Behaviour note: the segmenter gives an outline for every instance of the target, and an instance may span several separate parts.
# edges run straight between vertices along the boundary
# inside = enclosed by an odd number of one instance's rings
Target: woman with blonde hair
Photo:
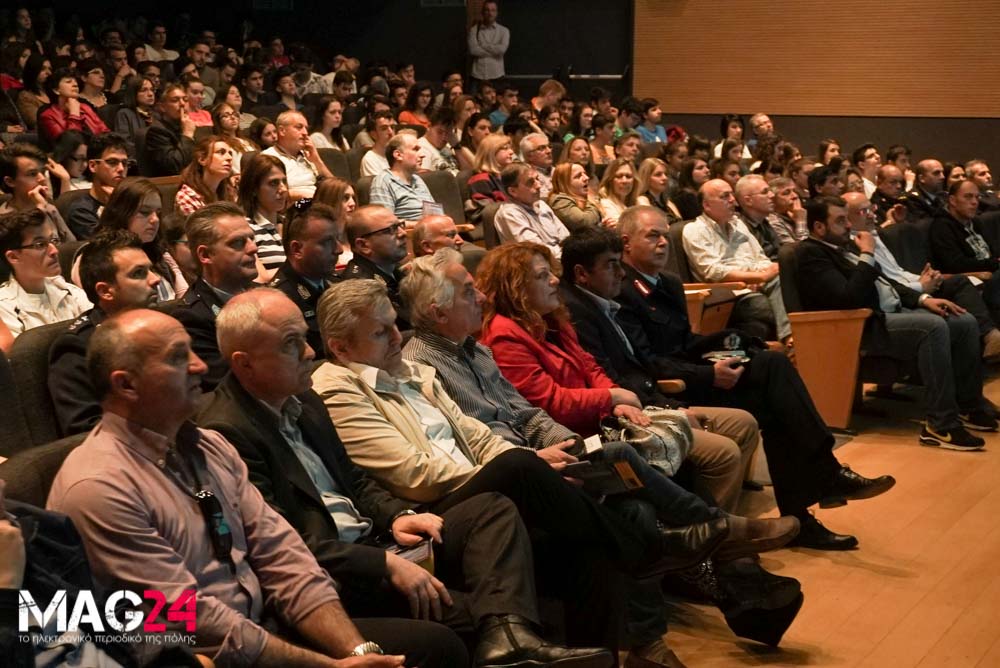
[[[473,168],[477,173],[470,177],[468,183],[470,198],[465,204],[468,219],[477,223],[481,220],[483,208],[489,203],[507,201],[501,178],[501,171],[514,160],[515,152],[508,136],[491,134],[482,139],[475,154]]]
[[[610,163],[607,167],[598,189],[599,206],[604,216],[604,224],[609,227],[616,227],[619,216],[626,209],[636,204],[637,192],[634,166],[630,159],[620,158]]]
[[[636,181],[637,204],[652,206],[664,212],[668,217],[670,225],[682,219],[676,207],[669,199],[668,187],[669,181],[668,167],[665,161],[658,158],[648,158],[640,164]]]
[[[196,144],[191,163],[183,169],[180,175],[182,184],[175,195],[175,208],[185,215],[189,215],[211,203],[222,200],[233,201],[235,193],[231,192],[229,180],[233,173],[233,151],[223,137],[213,135],[204,138]]]
[[[595,226],[602,223],[603,214],[591,197],[589,187],[590,178],[585,168],[576,162],[562,162],[553,169],[552,182],[553,188],[549,198],[549,204],[555,214],[570,232],[588,226]],[[586,145],[586,141],[581,138],[576,138]]]

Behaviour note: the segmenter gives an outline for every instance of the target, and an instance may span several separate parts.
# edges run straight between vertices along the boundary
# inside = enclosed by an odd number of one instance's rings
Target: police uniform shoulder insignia
[[[633,285],[639,293],[648,298],[652,293],[648,286],[640,279],[633,280]]]
[[[212,304],[211,306],[211,310],[213,314],[213,316],[218,316],[219,312],[220,314],[221,308],[216,304]]]
[[[87,324],[90,322],[89,315],[85,314],[80,316],[72,323],[68,329],[69,332],[77,332]]]
[[[300,296],[304,299],[309,299],[311,295],[308,289],[304,285],[300,284],[297,287],[297,291]]]
[[[276,288],[280,286],[282,282],[282,277],[278,276],[277,276],[271,280],[269,284],[269,287]]]
[[[356,275],[361,272],[360,271],[360,266],[355,264],[351,268],[351,273],[355,275]]]

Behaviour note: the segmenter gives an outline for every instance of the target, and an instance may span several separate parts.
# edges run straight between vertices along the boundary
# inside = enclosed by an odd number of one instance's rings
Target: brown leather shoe
[[[801,527],[799,521],[795,516],[786,516],[775,518],[759,519],[728,515],[730,530],[728,535],[713,556],[718,561],[725,561],[781,548],[797,536]]]

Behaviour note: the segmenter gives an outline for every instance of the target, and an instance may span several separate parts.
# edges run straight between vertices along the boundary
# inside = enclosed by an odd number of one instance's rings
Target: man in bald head
[[[908,219],[912,222],[920,220],[931,220],[939,215],[944,206],[944,191],[945,179],[943,166],[941,162],[935,159],[924,159],[917,163],[915,170],[915,179],[913,187],[907,194]]]
[[[401,635],[388,619],[356,626],[345,613],[329,575],[321,569],[302,540],[248,480],[246,467],[231,444],[216,432],[202,431],[191,422],[200,396],[200,378],[208,367],[191,349],[191,339],[180,323],[163,313],[137,308],[106,320],[91,338],[87,356],[91,379],[103,411],[102,419],[81,445],[69,455],[54,481],[46,507],[67,514],[81,535],[95,579],[105,590],[159,590],[169,603],[181,601],[197,590],[197,631],[195,651],[225,665],[339,665],[333,660],[372,651],[375,642],[394,643]],[[454,635],[442,627],[430,624],[423,632],[437,635],[443,647],[429,662],[422,656],[394,656],[378,666],[409,666],[416,660],[429,666],[462,664],[448,660],[448,646],[463,654]],[[264,629],[265,616],[273,615],[273,621],[296,632],[295,645]],[[186,632],[183,621],[161,616],[171,632]],[[395,645],[392,654],[407,650]]]
[[[900,201],[900,197],[905,191],[905,176],[902,170],[894,164],[888,163],[879,167],[876,178],[876,190],[871,197],[871,204],[875,207],[876,218],[879,224],[894,224],[907,222],[907,207]]]
[[[683,250],[696,280],[711,283],[737,281],[745,282],[752,292],[739,299],[731,317],[730,325],[750,335],[768,340],[777,339],[787,341],[791,335],[791,329],[781,296],[778,264],[768,257],[755,236],[735,213],[736,199],[729,183],[719,178],[704,183],[698,193],[703,213],[693,221],[684,226],[682,233]]]
[[[460,236],[452,218],[442,214],[431,214],[423,217],[414,228],[411,240],[414,256],[419,257],[432,254],[440,248],[448,247],[461,251],[464,241]]]
[[[397,325],[401,331],[411,329],[407,317],[408,311],[399,299],[399,284],[404,275],[400,262],[408,255],[406,223],[398,218],[391,208],[377,204],[370,204],[359,208],[349,216],[345,229],[348,243],[354,255],[339,277],[343,279],[375,279],[386,285],[392,304],[397,313]]]

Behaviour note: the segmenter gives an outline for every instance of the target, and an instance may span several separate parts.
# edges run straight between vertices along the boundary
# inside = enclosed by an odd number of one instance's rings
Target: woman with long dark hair
[[[338,150],[344,152],[350,150],[350,145],[342,134],[343,104],[333,96],[324,96],[316,107],[309,121],[309,127],[313,130],[310,139],[317,149],[325,148]]]
[[[175,208],[185,215],[189,215],[209,204],[217,201],[234,199],[227,190],[228,182],[233,173],[233,152],[228,143],[219,136],[212,135],[204,138],[196,144],[193,154],[192,162],[181,171],[181,185],[176,194],[175,201]]]
[[[409,91],[406,102],[398,118],[399,124],[423,126],[427,128],[431,125],[429,116],[433,99],[433,86],[428,82],[418,82]]]
[[[257,256],[258,282],[267,283],[286,259],[279,229],[283,222],[282,216],[289,203],[289,191],[285,167],[281,160],[274,156],[256,153],[249,161],[241,175],[237,202],[244,210],[254,234],[258,250]]]
[[[680,213],[682,220],[691,220],[698,217],[702,211],[698,199],[698,190],[709,178],[710,170],[706,161],[700,158],[686,158],[682,164],[678,181],[678,189],[671,198]]]
[[[153,110],[156,100],[155,83],[148,77],[133,77],[126,86],[123,96],[123,104],[116,112],[114,125],[115,131],[125,137],[129,157],[136,158],[135,138],[138,133],[151,125],[153,120]]]
[[[37,125],[37,118],[40,108],[51,102],[44,85],[52,73],[51,63],[48,58],[38,54],[32,54],[26,62],[23,72],[24,87],[17,99],[18,110],[28,130],[34,130]]]

